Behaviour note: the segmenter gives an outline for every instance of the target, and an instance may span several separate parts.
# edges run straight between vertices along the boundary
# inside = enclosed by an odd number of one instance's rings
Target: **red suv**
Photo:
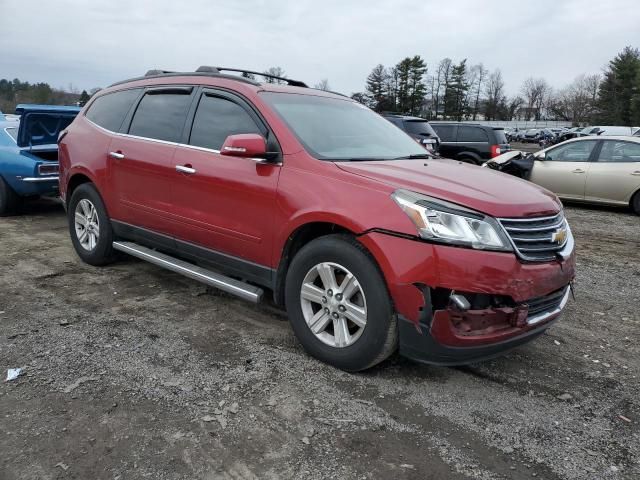
[[[257,303],[268,289],[277,304],[285,307],[297,338],[311,355],[347,371],[357,371],[373,366],[395,351],[422,362],[444,365],[462,364],[490,357],[539,336],[556,319],[568,300],[574,275],[574,241],[559,200],[552,193],[514,177],[472,165],[433,158],[408,135],[371,110],[344,96],[309,88],[301,82],[282,79],[288,85],[264,84],[208,66],[191,73],[152,71],[146,76],[118,83],[96,94],[60,138],[60,190],[67,209],[72,242],[80,258],[93,266],[110,263],[120,250]]]

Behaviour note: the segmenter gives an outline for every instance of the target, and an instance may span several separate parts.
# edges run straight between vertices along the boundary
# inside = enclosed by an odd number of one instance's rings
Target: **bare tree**
[[[433,98],[435,117],[437,119],[441,112],[444,118],[446,114],[444,107],[444,96],[449,85],[452,67],[452,60],[449,58],[442,59],[438,65],[437,73],[435,79],[435,87],[434,91],[435,95]]]
[[[286,78],[286,73],[281,67],[277,66],[278,67],[270,67],[263,72],[264,74],[279,77]],[[281,80],[266,76],[264,81],[267,83],[274,83],[281,84],[286,83]]]
[[[557,117],[578,124],[589,122],[593,118],[596,108],[597,94],[601,76],[596,74],[594,75],[580,75],[570,84],[561,90],[555,95],[550,103],[550,111]]]
[[[521,89],[521,92],[526,102],[527,106],[526,119],[528,120],[532,118],[539,121],[542,117],[543,111],[552,92],[551,88],[544,78],[535,78],[529,77],[524,82]]]
[[[481,95],[488,73],[487,68],[486,70],[481,62],[480,64],[472,66],[469,70],[469,96],[471,97],[468,102],[470,106],[472,119],[476,120],[479,110]]]
[[[504,83],[500,69],[497,69],[489,75],[486,82],[485,93],[486,93],[485,112],[485,118],[488,120],[494,120],[498,117],[501,106],[505,104]]]
[[[327,91],[331,90],[329,83],[327,78],[323,79],[319,82],[314,85],[314,88],[317,89]]]

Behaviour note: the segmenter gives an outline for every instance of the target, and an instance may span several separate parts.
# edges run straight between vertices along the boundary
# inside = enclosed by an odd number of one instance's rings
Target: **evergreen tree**
[[[83,106],[89,101],[90,97],[87,91],[85,90],[83,90],[80,95],[80,97],[78,101],[79,102],[79,106]]]
[[[378,64],[371,72],[366,79],[366,92],[370,100],[369,106],[377,111],[382,111],[383,107],[386,102],[388,74],[385,68],[382,64]]]
[[[451,75],[445,93],[445,110],[448,116],[458,121],[462,120],[467,110],[467,106],[464,101],[467,97],[467,93],[469,86],[466,81],[467,77],[466,58],[458,64],[453,66],[451,70]]]
[[[632,126],[632,99],[634,104],[633,113],[637,112],[637,101],[634,95],[638,88],[638,77],[640,73],[640,50],[628,46],[610,62],[599,89],[598,112],[599,122],[606,125],[619,125]]]

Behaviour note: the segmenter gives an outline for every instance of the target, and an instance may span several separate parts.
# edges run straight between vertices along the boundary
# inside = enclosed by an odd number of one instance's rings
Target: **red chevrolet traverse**
[[[574,274],[574,242],[560,202],[552,193],[512,176],[455,161],[434,158],[400,129],[359,103],[341,95],[308,88],[304,83],[288,79],[271,78],[284,84],[262,83],[236,75],[239,70],[204,67],[188,74],[151,70],[146,76],[117,83],[97,93],[60,137],[60,192],[67,209],[72,242],[80,258],[91,265],[105,265],[122,251],[257,303],[268,290],[277,304],[285,307],[297,338],[311,355],[347,371],[357,371],[373,366],[395,351],[419,361],[445,366],[486,359],[539,336],[557,318],[568,299]]]

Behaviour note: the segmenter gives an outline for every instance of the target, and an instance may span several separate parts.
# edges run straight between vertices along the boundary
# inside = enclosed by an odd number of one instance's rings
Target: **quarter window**
[[[140,102],[133,117],[129,131],[129,134],[142,137],[172,142],[176,142],[180,140],[186,119],[191,100],[190,91],[175,93],[147,93]]]
[[[194,119],[189,142],[192,145],[216,150],[220,150],[228,135],[253,133],[264,134],[253,119],[245,109],[233,101],[221,97],[204,94],[201,98]]]
[[[457,141],[460,142],[488,143],[488,137],[485,131],[481,128],[477,127],[459,126],[458,131]]]
[[[86,116],[92,122],[108,130],[115,132],[119,131],[126,115],[134,102],[140,93],[140,89],[130,89],[103,95],[95,99],[89,107]]]
[[[598,158],[598,162],[640,162],[640,144],[638,143],[615,141],[604,141],[601,151]]]
[[[545,154],[545,161],[581,162],[588,162],[592,152],[598,140],[587,140],[583,141],[572,142],[549,151]]]

